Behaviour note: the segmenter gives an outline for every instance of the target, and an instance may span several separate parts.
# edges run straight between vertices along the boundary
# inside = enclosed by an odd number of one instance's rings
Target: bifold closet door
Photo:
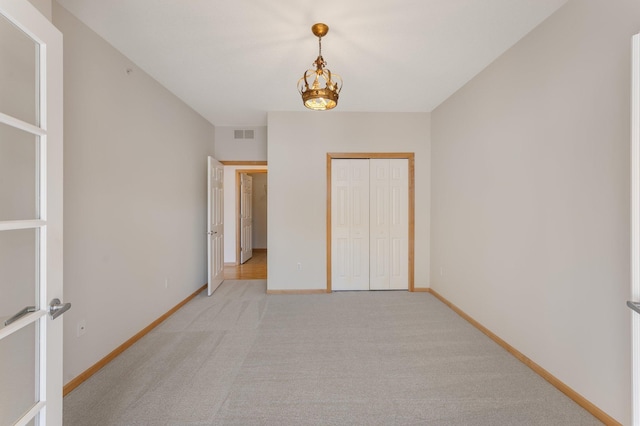
[[[332,205],[332,290],[369,290],[369,159],[333,159],[332,164]]]
[[[332,289],[337,291],[344,290],[379,290],[408,289],[408,161],[404,159],[333,159],[332,164],[331,182],[332,212]]]
[[[370,290],[380,290],[408,289],[408,161],[404,159],[370,159]]]

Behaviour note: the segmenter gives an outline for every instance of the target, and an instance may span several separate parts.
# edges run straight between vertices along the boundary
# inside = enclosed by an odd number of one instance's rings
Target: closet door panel
[[[370,289],[375,290],[384,290],[389,289],[390,277],[389,273],[390,261],[390,248],[389,231],[390,219],[389,200],[390,196],[389,167],[389,159],[370,159],[370,192],[371,196],[370,207],[370,236],[371,240],[370,249]]]
[[[352,159],[335,159],[332,163],[332,284],[332,290],[369,290],[369,167],[368,160]]]
[[[389,211],[390,219],[389,224],[390,258],[389,289],[408,289],[408,232],[409,228],[408,219],[408,161],[404,159],[389,159]]]

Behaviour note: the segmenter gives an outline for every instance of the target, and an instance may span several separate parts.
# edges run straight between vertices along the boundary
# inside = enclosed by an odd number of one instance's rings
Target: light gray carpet
[[[212,297],[201,294],[120,356],[64,398],[64,422],[66,426],[83,425],[458,425],[590,425],[602,424],[428,293],[388,292],[351,292],[311,295],[266,295],[266,281],[251,281],[225,281]]]

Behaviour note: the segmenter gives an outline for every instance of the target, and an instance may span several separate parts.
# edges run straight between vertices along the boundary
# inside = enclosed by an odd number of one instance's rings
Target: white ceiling
[[[322,53],[330,70],[341,75],[345,82],[336,111],[429,112],[556,10],[568,0],[157,0],[56,0],[63,6],[214,125],[221,126],[265,126],[267,111],[305,111],[295,84],[318,55],[318,41],[309,28],[316,22],[324,22],[331,28],[322,41]]]

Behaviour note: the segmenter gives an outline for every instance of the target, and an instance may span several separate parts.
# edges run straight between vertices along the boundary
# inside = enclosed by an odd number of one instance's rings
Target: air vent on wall
[[[254,139],[254,130],[234,130],[234,139]]]

